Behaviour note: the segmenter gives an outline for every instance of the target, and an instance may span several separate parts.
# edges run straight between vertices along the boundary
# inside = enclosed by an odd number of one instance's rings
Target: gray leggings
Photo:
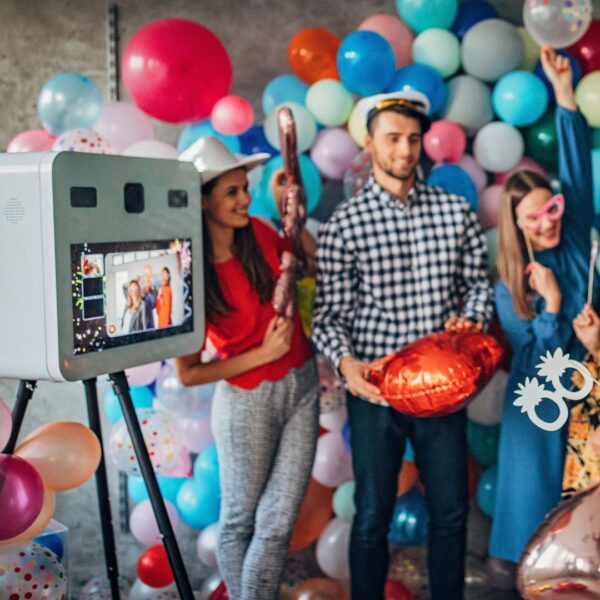
[[[311,359],[300,368],[290,370],[284,378],[276,382],[264,381],[254,390],[244,390],[224,382],[218,384],[213,403],[212,426],[218,450],[221,490],[220,532],[217,554],[219,567],[231,600],[274,600],[279,598],[279,586],[289,539],[311,474],[318,431],[318,391],[315,361]]]

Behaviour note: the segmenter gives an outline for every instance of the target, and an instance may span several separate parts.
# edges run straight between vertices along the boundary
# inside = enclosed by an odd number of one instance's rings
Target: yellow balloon
[[[520,68],[527,71],[533,71],[539,58],[540,48],[527,31],[525,27],[519,27],[517,30],[523,41],[523,60]]]
[[[361,148],[365,146],[365,140],[367,133],[366,123],[359,110],[358,111],[358,103],[354,108],[347,123],[348,131],[353,139]]]
[[[576,89],[576,100],[579,107],[591,127],[600,127],[600,71],[599,70],[586,74],[580,81]]]
[[[312,276],[307,276],[297,282],[298,306],[304,333],[309,337],[312,333],[312,319],[314,299],[316,294],[316,279]]]

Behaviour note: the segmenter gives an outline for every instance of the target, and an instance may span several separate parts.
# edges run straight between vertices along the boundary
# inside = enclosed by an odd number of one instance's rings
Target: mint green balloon
[[[419,64],[424,64],[436,69],[443,78],[449,77],[458,71],[461,63],[460,52],[460,46],[458,38],[452,32],[442,29],[434,28],[421,32],[414,41],[412,48],[413,62]]]
[[[347,481],[339,486],[336,490],[334,494],[332,503],[334,512],[336,516],[345,521],[351,522],[356,512],[356,508],[354,503],[355,481]]]
[[[311,85],[307,93],[305,103],[309,111],[318,123],[331,127],[335,127],[346,123],[350,116],[354,103],[352,95],[339,81],[331,79],[324,79],[318,81]]]
[[[280,149],[279,131],[277,113],[280,107],[287,106],[292,112],[296,126],[298,153],[302,153],[310,148],[317,134],[317,127],[315,119],[305,107],[295,102],[285,102],[275,107],[267,117],[264,123],[264,132],[268,142],[277,149]]]

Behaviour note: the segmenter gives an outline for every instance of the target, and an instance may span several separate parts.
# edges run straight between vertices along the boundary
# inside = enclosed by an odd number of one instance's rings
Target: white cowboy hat
[[[271,155],[267,153],[258,153],[247,156],[237,156],[230,151],[220,139],[210,136],[198,140],[180,154],[178,158],[182,161],[192,162],[201,175],[203,185],[226,172],[243,167],[250,170],[270,158]]]

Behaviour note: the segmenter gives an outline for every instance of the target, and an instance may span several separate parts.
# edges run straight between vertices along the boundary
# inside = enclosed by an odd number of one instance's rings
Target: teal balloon
[[[356,509],[354,501],[355,483],[354,481],[347,481],[339,486],[334,493],[332,502],[335,515],[345,521],[351,522],[356,512]]]
[[[119,400],[116,395],[112,387],[106,393],[103,399],[103,408],[106,416],[111,423],[116,423],[119,419],[123,418],[123,415]],[[152,408],[154,395],[148,386],[132,386],[130,389],[130,395],[135,409],[148,408]]]
[[[156,476],[160,491],[164,499],[169,501],[175,505],[177,501],[177,495],[181,486],[190,478],[179,478],[169,477],[157,474]],[[135,505],[149,498],[149,495],[146,486],[142,477],[136,476],[129,476],[127,480],[128,490],[128,496]]]
[[[283,103],[290,102],[295,102],[304,106],[309,86],[295,75],[289,74],[285,74],[276,77],[268,83],[263,92],[262,99],[262,106],[265,116],[271,113],[274,108]]]
[[[220,139],[231,152],[236,153],[240,153],[241,147],[240,141],[238,136],[230,136],[221,134],[216,131],[208,119],[193,123],[184,128],[179,137],[177,145],[177,152],[180,154],[197,140],[202,138],[212,136]]]
[[[492,104],[495,112],[501,120],[518,127],[528,126],[539,120],[544,114],[547,108],[549,99],[548,92],[545,85],[539,77],[527,71],[514,71],[502,76],[495,85],[492,96]]]
[[[270,219],[280,219],[270,188],[270,183],[274,172],[282,168],[283,162],[281,155],[277,155],[265,163],[263,172],[259,183],[252,191],[253,200],[250,206],[250,214],[256,216],[264,216]],[[300,169],[307,199],[307,208],[309,213],[313,211],[318,204],[321,194],[322,188],[321,177],[319,172],[313,161],[308,157],[302,154],[299,157]]]
[[[414,31],[418,33],[431,28],[450,29],[456,17],[458,8],[458,0],[396,0],[397,11],[406,24]]]
[[[208,487],[194,479],[189,479],[181,487],[177,496],[176,506],[183,521],[189,526],[194,529],[202,529],[218,521],[220,510],[220,495],[212,488]]]
[[[291,110],[294,120],[296,129],[297,147],[299,153],[308,150],[314,141],[317,133],[317,125],[314,118],[305,106],[295,102],[286,102],[275,107],[266,118],[263,125],[265,136],[269,144],[278,150],[281,148],[280,143],[280,135],[278,117],[278,109],[284,106]]]
[[[485,467],[495,464],[497,460],[500,425],[482,425],[470,420],[469,419],[467,427],[467,437],[468,447],[470,452],[478,464]]]
[[[193,476],[195,480],[213,489],[218,492],[220,489],[219,466],[216,444],[212,444],[203,450],[197,457],[194,463],[193,470]]]
[[[591,143],[593,148],[595,149],[600,148],[600,128],[593,128],[591,131]]]
[[[482,473],[478,482],[477,491],[477,502],[479,507],[488,517],[493,518],[494,514],[497,478],[497,471],[496,464],[488,468]]]

